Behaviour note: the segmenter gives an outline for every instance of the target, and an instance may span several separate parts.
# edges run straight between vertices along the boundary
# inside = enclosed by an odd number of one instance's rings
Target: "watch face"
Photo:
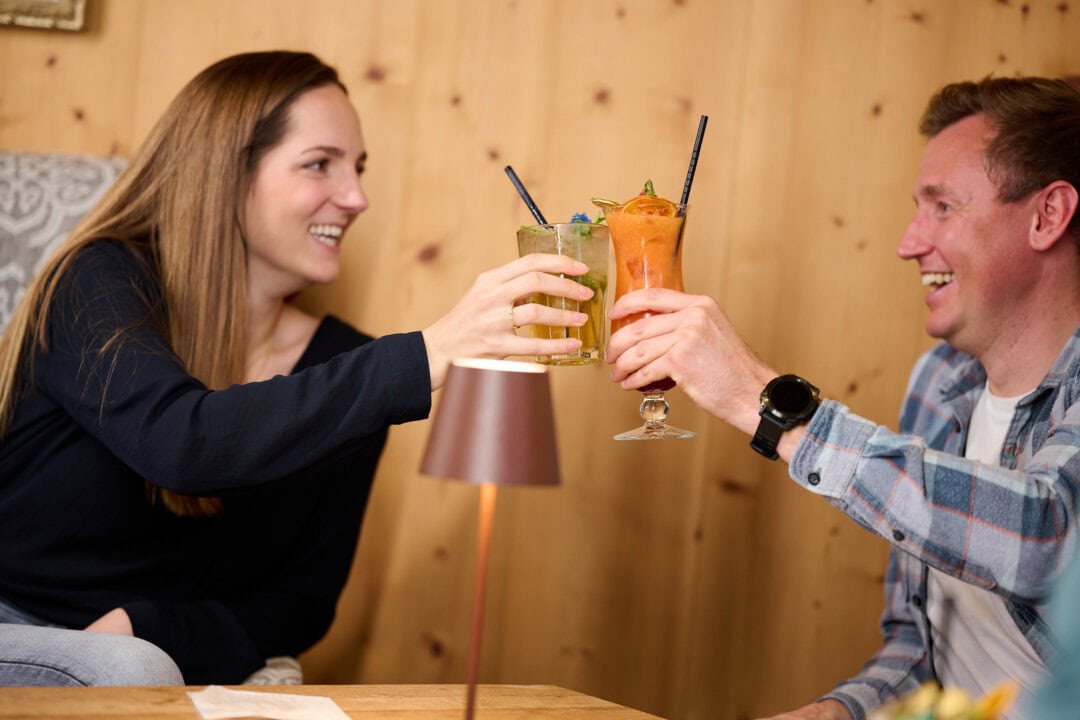
[[[782,377],[769,389],[768,398],[774,409],[783,415],[788,416],[800,417],[812,410],[815,402],[814,394],[808,384],[795,378]]]

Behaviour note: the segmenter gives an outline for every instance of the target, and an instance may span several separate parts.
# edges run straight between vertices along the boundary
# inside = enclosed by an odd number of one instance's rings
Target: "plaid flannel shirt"
[[[985,371],[977,360],[942,343],[921,356],[913,371],[901,413],[900,434],[856,416],[837,402],[825,401],[815,414],[789,465],[792,478],[892,544],[885,582],[886,607],[881,622],[884,644],[855,678],[841,683],[827,696],[843,702],[856,720],[887,700],[913,690],[933,675],[925,597],[928,566],[1003,596],[1013,620],[1045,663],[1054,649],[1043,614],[1046,592],[1061,573],[1075,545],[1074,525],[1080,467],[1080,331],[1079,327],[1036,389],[1020,400],[1003,445],[1000,467],[963,458],[971,413],[985,385]]]

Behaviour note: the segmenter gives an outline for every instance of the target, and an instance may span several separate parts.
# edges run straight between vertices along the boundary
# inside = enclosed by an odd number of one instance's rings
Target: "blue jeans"
[[[171,658],[158,647],[142,639],[124,635],[69,629],[49,625],[0,598],[0,686],[98,686],[183,685],[184,681],[179,669]]]

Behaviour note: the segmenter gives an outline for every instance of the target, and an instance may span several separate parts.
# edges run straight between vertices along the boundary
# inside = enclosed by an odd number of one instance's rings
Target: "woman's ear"
[[[1063,181],[1054,181],[1038,192],[1036,196],[1035,215],[1033,219],[1029,240],[1032,248],[1038,251],[1048,250],[1066,233],[1070,223],[1077,210],[1078,200],[1078,190],[1070,183]]]

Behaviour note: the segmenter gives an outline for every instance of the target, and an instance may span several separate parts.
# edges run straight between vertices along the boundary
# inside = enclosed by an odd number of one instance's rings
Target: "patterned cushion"
[[[41,267],[46,259],[85,213],[95,204],[126,164],[122,159],[60,154],[37,154],[0,151],[0,331],[6,325],[28,282]]]

